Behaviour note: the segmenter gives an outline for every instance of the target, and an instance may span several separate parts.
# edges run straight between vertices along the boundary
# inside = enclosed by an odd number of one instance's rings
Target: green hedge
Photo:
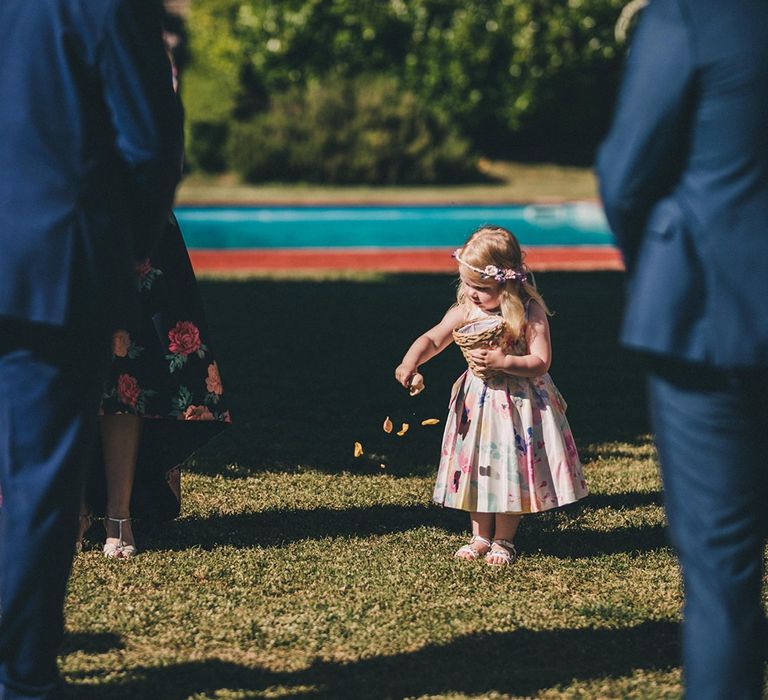
[[[382,0],[378,2],[343,0],[194,0],[189,20],[193,63],[183,86],[190,121],[248,122],[284,98],[294,102],[299,91],[310,92],[316,84],[328,86],[364,75],[383,75],[403,93],[434,114],[443,114],[477,152],[490,156],[536,156],[536,150],[565,151],[582,160],[605,128],[622,57],[613,37],[613,27],[624,0],[475,0]]]
[[[471,155],[469,146],[439,114],[427,108],[411,93],[400,90],[394,80],[374,76],[323,84],[312,81],[305,89],[295,88],[274,97],[269,110],[232,126],[229,144],[229,163],[245,180],[253,182],[273,180],[377,184],[457,182],[477,179],[476,159]]]

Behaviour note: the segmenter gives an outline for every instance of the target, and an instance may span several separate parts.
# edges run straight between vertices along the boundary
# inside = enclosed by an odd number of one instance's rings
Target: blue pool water
[[[303,248],[328,248],[351,247],[359,248],[448,247],[460,245],[476,227],[488,223],[500,225],[512,230],[523,245],[613,245],[614,241],[600,206],[594,203],[579,202],[553,205],[485,206],[412,206],[210,207],[178,207],[176,211],[187,245],[194,249]]]

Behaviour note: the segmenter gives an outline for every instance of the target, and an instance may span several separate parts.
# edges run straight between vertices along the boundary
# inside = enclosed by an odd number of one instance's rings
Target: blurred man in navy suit
[[[649,404],[661,463],[670,534],[680,557],[685,589],[683,657],[686,692],[694,700],[760,698],[766,649],[766,625],[760,600],[768,490],[768,124],[768,3],[763,0],[652,0],[641,17],[632,43],[614,124],[598,155],[598,172],[607,216],[624,254],[628,276],[627,304],[621,340],[649,357]]]
[[[0,577],[0,700],[57,697],[56,653],[63,634],[62,606],[72,559],[83,469],[95,429],[103,371],[108,361],[110,331],[129,322],[135,314],[134,260],[147,254],[163,229],[180,175],[181,113],[173,91],[171,69],[162,41],[160,0],[1,0],[0,11],[0,359]]]

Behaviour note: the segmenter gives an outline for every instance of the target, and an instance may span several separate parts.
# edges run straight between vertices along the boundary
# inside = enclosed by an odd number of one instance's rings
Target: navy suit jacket
[[[170,65],[162,41],[160,0],[0,0],[0,316],[62,326],[82,307],[71,308],[71,299],[86,298],[96,302],[96,310],[110,311],[114,322],[122,325],[135,299],[134,259],[146,254],[162,232],[179,178],[182,137],[182,112],[173,91]]]
[[[598,176],[607,217],[623,251],[628,272],[628,296],[622,334],[624,344],[641,350],[718,367],[755,367],[768,365],[768,1],[758,0],[652,0],[641,16],[632,41],[613,126],[598,155]]]

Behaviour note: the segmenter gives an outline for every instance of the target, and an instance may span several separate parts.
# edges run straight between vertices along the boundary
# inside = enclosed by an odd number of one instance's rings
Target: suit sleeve
[[[172,206],[176,186],[180,180],[183,139],[183,121],[180,103],[173,90],[171,65],[163,45],[160,2],[154,0],[116,0],[104,30],[100,65],[106,102],[111,115],[118,152],[127,167],[127,179],[132,233],[137,257],[145,257],[161,235]]]
[[[694,78],[694,60],[688,26],[678,0],[651,0],[640,19],[630,50],[612,127],[598,154],[597,166],[601,196],[608,220],[622,250],[627,264],[630,268],[642,236],[646,220],[654,203],[670,192],[678,181],[687,148],[687,135]]]

